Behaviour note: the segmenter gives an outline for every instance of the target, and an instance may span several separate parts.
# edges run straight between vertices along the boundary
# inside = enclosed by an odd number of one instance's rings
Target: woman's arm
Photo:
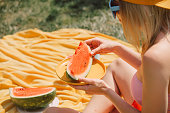
[[[140,68],[141,62],[141,57],[140,53],[138,53],[128,47],[125,46],[119,43],[118,45],[113,48],[113,52],[116,54],[125,61],[136,69],[138,70],[139,66]]]
[[[87,45],[88,44],[89,45],[92,51],[92,55],[99,54],[103,54],[113,52],[116,54],[125,61],[132,66],[137,69],[140,67],[141,63],[141,58],[140,54],[136,52],[130,48],[129,48],[125,46],[120,43],[113,41],[108,40],[104,40],[100,38],[92,38],[94,39],[90,39],[85,41]]]

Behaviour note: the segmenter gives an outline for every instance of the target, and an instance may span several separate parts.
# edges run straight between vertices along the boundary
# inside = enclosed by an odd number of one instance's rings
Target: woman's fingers
[[[89,39],[85,41],[84,41],[87,45],[91,46],[95,46],[96,48],[96,46],[101,44],[102,42],[100,38],[91,38],[93,39]]]
[[[94,39],[90,39],[83,41],[88,45],[90,46],[92,42]]]
[[[91,55],[93,55],[93,56],[97,54],[100,54],[101,51],[99,50],[101,50],[101,46],[98,47],[92,50]]]
[[[97,41],[101,40],[97,37],[94,38],[86,40],[85,41],[86,44],[88,45],[92,43],[94,40],[94,42]]]
[[[88,90],[88,89],[90,85],[91,83],[91,85],[95,84],[95,81],[93,79],[83,78],[79,78],[79,80],[78,78],[79,82],[83,82],[87,84],[88,85],[69,85],[72,87],[79,90]]]
[[[88,90],[89,85],[69,85],[72,87],[79,90],[86,90],[84,91]]]
[[[104,93],[105,90],[103,89],[108,88],[110,87],[102,80],[96,79],[81,78],[80,79],[79,77],[79,81],[82,82],[86,83],[86,85],[69,85],[72,87],[79,90],[83,90],[88,94],[95,94],[99,95]]]
[[[81,78],[77,79],[81,82],[85,82],[87,84],[94,84],[95,81],[93,79],[83,78]]]

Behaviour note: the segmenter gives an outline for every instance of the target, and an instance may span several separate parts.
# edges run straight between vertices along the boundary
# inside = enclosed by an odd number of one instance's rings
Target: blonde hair
[[[167,34],[170,29],[170,10],[166,9],[151,5],[150,6],[134,4],[122,1],[122,0],[119,1],[120,9],[120,13],[122,20],[122,25],[125,37],[126,37],[126,39],[140,51],[141,48],[142,50],[142,54],[144,54],[154,43],[158,35],[161,31]]]

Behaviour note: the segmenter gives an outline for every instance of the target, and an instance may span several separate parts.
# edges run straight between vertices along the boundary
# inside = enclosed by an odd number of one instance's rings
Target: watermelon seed
[[[87,64],[85,61],[84,67],[86,67],[86,63]]]
[[[20,88],[17,90],[21,91],[25,89],[24,88]]]
[[[75,74],[74,73],[71,69],[71,74]]]

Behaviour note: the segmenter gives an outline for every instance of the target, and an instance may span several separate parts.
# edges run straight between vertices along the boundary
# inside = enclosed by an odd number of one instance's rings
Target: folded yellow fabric
[[[19,86],[26,87],[40,87],[49,86],[56,87],[57,91],[56,92],[58,98],[60,102],[58,107],[63,107],[72,108],[79,111],[82,111],[88,103],[91,97],[90,95],[86,95],[84,91],[76,90],[59,80],[55,72],[57,64],[61,61],[66,57],[73,54],[80,41],[81,41],[97,37],[110,40],[119,42],[125,45],[134,49],[132,46],[127,43],[107,35],[86,30],[78,29],[62,29],[57,31],[51,32],[44,32],[40,30],[36,29],[31,29],[19,32],[12,35],[8,35],[3,37],[0,41],[0,113],[16,113],[18,112],[15,106],[10,99],[9,92],[8,88],[13,87]],[[106,68],[117,56],[111,53],[105,55],[101,55],[101,61],[105,64]]]

